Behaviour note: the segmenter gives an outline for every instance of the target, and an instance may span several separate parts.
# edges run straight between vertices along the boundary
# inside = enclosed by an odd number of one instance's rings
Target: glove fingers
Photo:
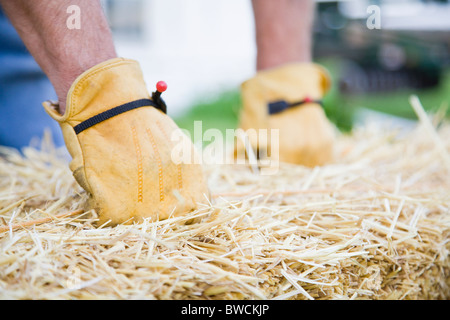
[[[270,117],[269,126],[273,129],[279,129],[279,149],[283,151],[280,154],[280,161],[294,163],[301,163],[308,166],[321,165],[332,160],[332,147],[335,137],[333,130],[321,107],[314,104],[310,104],[299,108],[288,110],[280,114]]]
[[[100,223],[105,223],[109,218],[113,224],[124,222],[130,218],[137,220],[147,217],[162,219],[195,209],[195,200],[201,196],[205,191],[202,171],[200,165],[177,163],[173,158],[172,153],[174,146],[169,134],[174,128],[169,118],[154,108],[142,108],[135,111],[137,115],[130,115],[129,119],[109,119],[108,128],[91,128],[87,145],[83,148],[85,163],[85,176],[89,177],[88,181],[93,197],[92,205],[99,211]],[[121,123],[121,134],[112,139],[104,133],[114,126],[113,120]],[[92,143],[95,136],[96,144]],[[99,130],[98,134],[93,130]]]

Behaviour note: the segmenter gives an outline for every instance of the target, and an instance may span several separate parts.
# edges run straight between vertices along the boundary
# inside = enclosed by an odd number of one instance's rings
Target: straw
[[[45,139],[41,146],[26,149],[23,155],[2,147],[0,161],[0,298],[7,299],[250,299],[449,299],[450,201],[450,176],[447,157],[450,146],[450,125],[441,118],[430,120],[415,101],[420,120],[412,131],[400,135],[375,123],[355,128],[351,134],[339,136],[336,145],[336,160],[332,163],[315,169],[302,166],[282,163],[276,175],[261,175],[253,168],[243,165],[204,165],[213,198],[193,212],[161,221],[146,221],[113,227],[97,226],[96,212],[84,210],[88,197],[74,180],[68,168],[68,160]]]

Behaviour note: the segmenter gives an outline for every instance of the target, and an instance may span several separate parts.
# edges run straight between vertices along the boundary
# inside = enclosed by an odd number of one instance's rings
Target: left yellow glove
[[[127,222],[139,222],[142,218],[163,219],[185,213],[197,208],[198,202],[205,202],[209,193],[201,165],[192,161],[180,163],[179,159],[172,159],[175,142],[171,140],[172,134],[178,127],[158,106],[151,98],[147,90],[139,64],[135,61],[121,58],[116,58],[104,62],[88,70],[78,77],[68,92],[66,110],[64,115],[59,114],[51,103],[47,102],[43,104],[48,114],[60,124],[68,150],[72,157],[70,167],[76,180],[90,194],[90,206],[96,210],[99,216],[99,225],[109,221],[112,225]],[[188,149],[195,154],[191,140],[183,136],[184,150]]]
[[[335,132],[319,102],[331,86],[331,82],[328,72],[321,66],[311,63],[292,63],[259,72],[253,77],[244,82],[241,87],[243,106],[241,111],[239,127],[246,131],[251,129],[261,132],[265,130],[277,130],[279,135],[276,149],[272,144],[272,137],[248,135],[249,143],[256,153],[270,154],[273,159],[285,162],[310,166],[322,165],[332,161],[334,152]],[[240,140],[237,140],[235,154],[240,157],[247,152]]]

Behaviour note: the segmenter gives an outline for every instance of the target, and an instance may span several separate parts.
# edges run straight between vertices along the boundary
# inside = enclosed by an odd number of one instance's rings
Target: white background
[[[168,105],[168,113],[173,116],[179,114],[188,107],[200,99],[212,97],[225,90],[238,88],[241,82],[254,75],[256,62],[256,51],[254,37],[254,25],[253,14],[250,0],[158,0],[154,1],[144,1],[144,38],[138,41],[118,37],[114,38],[119,56],[138,60],[141,65],[148,88],[153,92],[156,81],[163,80],[167,82],[168,88],[163,97]]]

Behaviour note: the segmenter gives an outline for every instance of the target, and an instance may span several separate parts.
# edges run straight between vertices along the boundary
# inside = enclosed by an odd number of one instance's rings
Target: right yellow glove
[[[112,225],[127,222],[139,222],[142,218],[163,219],[182,214],[197,208],[197,202],[205,202],[209,194],[201,165],[194,162],[195,151],[191,142],[185,135],[182,141],[185,145],[183,150],[192,150],[193,156],[186,160],[192,163],[180,163],[180,158],[175,159],[173,149],[177,143],[171,140],[173,132],[179,130],[175,123],[165,114],[151,98],[146,88],[140,68],[136,61],[116,58],[104,62],[88,70],[78,77],[69,90],[65,114],[61,115],[50,102],[45,102],[44,107],[51,117],[59,122],[69,152],[73,157],[70,166],[76,180],[90,194],[90,206],[96,210],[99,216],[99,225],[109,221]]]
[[[279,130],[278,148],[271,148],[271,138],[256,140],[254,136],[249,136],[249,141],[255,152],[263,151],[268,154],[274,159],[285,162],[310,166],[322,165],[333,159],[334,130],[317,100],[320,100],[330,87],[330,78],[325,69],[316,64],[306,63],[292,63],[275,68],[258,72],[256,76],[244,82],[241,87],[243,106],[240,117],[240,128],[244,130],[255,129]],[[236,151],[237,156],[241,157],[246,151],[243,144],[238,139]],[[279,155],[270,154],[279,150]]]

